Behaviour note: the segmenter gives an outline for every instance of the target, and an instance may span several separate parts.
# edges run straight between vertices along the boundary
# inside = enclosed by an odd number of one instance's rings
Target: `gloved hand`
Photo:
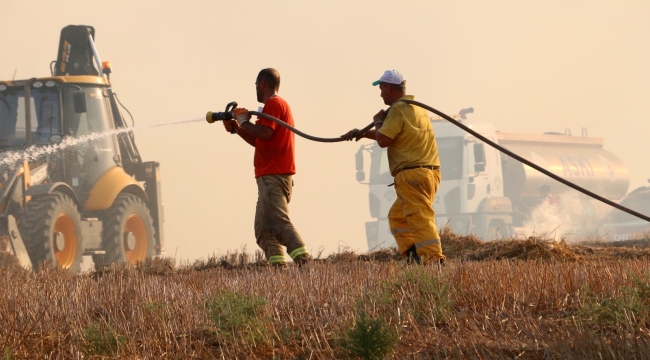
[[[223,122],[225,130],[230,133],[231,133],[233,128],[238,131],[239,125],[236,120],[224,120]]]
[[[382,127],[384,119],[385,119],[387,115],[386,111],[382,109],[373,117],[373,121],[376,129],[380,129]]]
[[[237,108],[233,110],[233,114],[237,123],[241,126],[244,123],[250,121],[251,117],[249,113],[248,115],[248,110],[244,108]]]
[[[347,141],[350,141],[354,139],[357,141],[364,137],[365,134],[360,134],[358,129],[355,128],[355,129],[350,130],[349,132],[343,135],[340,137]]]

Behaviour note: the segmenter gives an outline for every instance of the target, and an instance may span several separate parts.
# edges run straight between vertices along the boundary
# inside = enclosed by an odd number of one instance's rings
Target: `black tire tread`
[[[119,194],[116,198],[110,208],[103,212],[100,216],[102,223],[102,241],[105,254],[92,256],[95,266],[109,266],[115,263],[122,263],[125,261],[123,253],[116,243],[115,239],[121,239],[123,226],[122,220],[128,209],[134,206],[141,207],[146,210],[146,219],[142,219],[146,223],[150,224],[149,249],[147,257],[153,256],[153,251],[155,230],[153,226],[153,219],[148,208],[142,199],[132,194]]]
[[[82,240],[79,227],[81,218],[74,201],[66,195],[58,193],[53,193],[47,195],[36,197],[29,201],[23,210],[19,224],[19,230],[24,240],[26,250],[32,263],[34,270],[44,262],[55,262],[52,249],[51,250],[50,233],[54,219],[54,214],[60,206],[67,206],[75,210],[68,212],[77,225],[77,240],[79,244],[74,264],[69,269],[76,272],[80,269],[82,258]]]

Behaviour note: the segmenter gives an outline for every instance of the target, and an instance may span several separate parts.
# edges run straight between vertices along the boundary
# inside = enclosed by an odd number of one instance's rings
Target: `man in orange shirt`
[[[254,124],[250,122],[251,117],[245,109],[235,109],[236,120],[224,121],[224,125],[228,133],[234,127],[241,138],[255,148],[254,161],[255,175],[258,188],[258,199],[256,208],[254,229],[257,242],[271,265],[285,267],[286,263],[282,246],[286,247],[287,252],[296,264],[303,265],[311,260],[304,243],[290,220],[288,206],[291,199],[293,182],[292,177],[295,173],[294,136],[292,132],[270,120],[259,117]],[[268,68],[260,71],[255,82],[258,102],[264,103],[263,113],[279,119],[292,126],[294,125],[291,109],[286,101],[277,95],[280,83],[280,75],[276,69]]]

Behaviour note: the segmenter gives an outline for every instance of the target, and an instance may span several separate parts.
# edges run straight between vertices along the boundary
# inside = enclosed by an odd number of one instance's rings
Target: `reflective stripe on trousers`
[[[285,259],[283,255],[274,255],[269,257],[268,261],[270,264],[285,263],[286,263]]]
[[[290,257],[295,260],[296,258],[297,257],[304,254],[307,254],[307,251],[305,247],[300,247],[298,248],[297,248],[290,253]]]

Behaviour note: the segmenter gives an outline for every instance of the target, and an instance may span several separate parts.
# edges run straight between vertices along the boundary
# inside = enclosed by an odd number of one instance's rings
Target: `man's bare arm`
[[[377,131],[375,137],[376,135],[376,140],[378,144],[381,148],[385,148],[393,144],[394,140],[394,139],[391,138],[384,135]]]
[[[249,121],[245,122],[240,126],[243,131],[254,138],[257,138],[263,140],[268,140],[273,136],[274,130],[267,126],[254,124]]]
[[[254,147],[256,146],[255,139],[255,137],[250,134],[240,126],[237,131],[238,135],[250,145]]]

